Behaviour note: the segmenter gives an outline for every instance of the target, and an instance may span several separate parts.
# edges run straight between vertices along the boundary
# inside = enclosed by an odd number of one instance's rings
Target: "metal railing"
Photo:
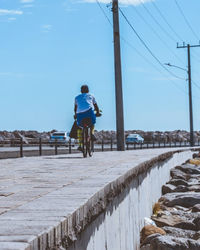
[[[8,155],[9,151],[11,156],[6,158],[16,157],[31,156],[54,155],[63,154],[70,154],[80,152],[76,149],[79,145],[69,140],[68,143],[63,144],[56,140],[55,139],[55,143],[51,143],[46,139],[39,138],[37,139],[28,139],[24,140],[23,138],[13,139],[8,140],[0,141],[0,159],[5,158],[4,155]],[[134,144],[126,143],[126,150],[150,149],[151,148],[164,148],[169,147],[167,148],[178,147],[190,147],[189,141],[167,141],[169,142],[159,140],[152,141],[141,143],[132,143]],[[117,149],[116,139],[112,137],[109,139],[103,139],[98,141],[94,143],[94,152],[107,151],[112,151]],[[200,142],[198,139],[194,146],[200,146]],[[11,152],[15,152],[15,154],[11,154]]]

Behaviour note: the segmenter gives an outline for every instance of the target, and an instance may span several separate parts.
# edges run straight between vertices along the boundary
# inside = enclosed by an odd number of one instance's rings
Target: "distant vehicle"
[[[50,135],[50,141],[49,139],[50,146],[54,146],[55,144],[62,146],[67,146],[65,147],[69,146],[70,139],[69,134],[70,133],[64,132],[55,132]],[[76,140],[75,139],[71,139],[71,146],[74,147],[76,142]]]
[[[139,143],[144,143],[144,138],[142,137],[138,134],[129,134],[126,138],[126,144],[132,144],[136,143],[141,144]]]

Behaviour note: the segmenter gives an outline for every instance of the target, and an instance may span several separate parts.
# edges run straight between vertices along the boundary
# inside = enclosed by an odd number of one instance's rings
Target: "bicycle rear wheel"
[[[87,127],[85,128],[84,126],[82,133],[82,140],[83,148],[82,146],[83,152],[83,156],[84,158],[87,157],[88,145],[87,147],[88,135],[88,128]]]
[[[94,150],[94,142],[92,138],[92,130],[90,127],[88,130],[88,136],[89,134],[88,139],[88,144],[87,142],[88,148],[88,153],[90,157],[92,157]]]

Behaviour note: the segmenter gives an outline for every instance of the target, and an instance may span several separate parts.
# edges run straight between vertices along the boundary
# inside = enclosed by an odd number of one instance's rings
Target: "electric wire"
[[[151,13],[145,5],[143,1],[141,0],[139,0],[145,10],[154,21],[160,28],[172,41],[177,42],[166,29],[164,29],[161,25]]]
[[[149,64],[155,69],[162,75],[168,79],[168,80],[172,82],[172,83],[178,90],[187,95],[188,95],[187,91],[186,91],[179,87],[179,85],[178,85],[171,79],[167,76],[159,69],[146,57],[141,53],[130,43],[124,38],[121,36],[120,35],[120,39],[132,49],[140,56],[141,56],[142,59]],[[112,24],[109,18],[106,14],[102,7],[101,6],[98,0],[96,0],[97,3],[104,16],[108,22],[111,26],[112,28]],[[165,70],[169,71],[165,68],[164,66]],[[184,80],[186,80],[185,78]]]
[[[151,55],[157,62],[161,67],[171,75],[176,78],[183,80],[185,78],[180,77],[176,75],[165,67],[157,57],[151,50],[140,36],[132,25],[129,21],[127,17],[125,15],[121,9],[120,7],[119,10],[122,15],[126,21],[133,31],[140,41],[145,47]]]
[[[176,5],[184,19],[187,25],[193,34],[197,39],[198,40],[200,40],[198,36],[190,24],[183,12],[183,11],[177,1],[178,0],[174,0],[176,4]]]
[[[181,58],[175,54],[168,45],[167,42],[166,43],[164,39],[162,39],[162,38],[154,28],[146,21],[137,9],[137,8],[132,5],[131,6],[133,10],[134,8],[134,10],[137,14],[143,21],[148,27],[149,25],[149,27],[158,38],[166,47],[171,54],[173,54],[180,63],[184,64],[182,60],[183,59],[179,59]],[[128,2],[131,4],[129,1]]]
[[[142,39],[134,28],[125,15],[121,9],[120,7],[119,10],[122,15],[126,21],[132,29],[136,35],[139,39],[149,52],[160,65],[161,66],[169,73],[173,76],[180,79],[185,80],[187,79],[178,77],[173,73],[166,68],[160,61],[153,53],[148,47],[144,41]],[[185,94],[188,95],[188,92],[185,91],[176,84],[173,80],[169,79],[174,86]],[[193,95],[194,98],[199,99],[200,99],[199,97]]]
[[[200,57],[199,57],[193,52],[191,52],[192,55],[194,59],[200,63]]]
[[[98,0],[96,0],[96,2],[98,5],[103,14],[111,26],[112,26],[112,23],[106,14],[104,10]]]
[[[152,3],[154,7],[160,15],[161,17],[171,30],[176,36],[176,37],[182,41],[183,43],[183,40],[180,35],[176,32],[172,26],[168,21],[163,14],[154,1],[150,2]]]
[[[200,91],[200,86],[195,82],[192,80],[192,82],[194,85],[195,87],[196,85],[196,89],[197,87]]]
[[[161,74],[163,74],[163,72],[158,68],[145,56],[138,50],[129,42],[121,35],[120,36],[120,40],[121,40],[128,46],[133,50],[145,61],[155,69]],[[100,4],[98,0],[96,0],[97,3],[100,8],[100,9],[108,22],[111,26],[112,28],[112,23],[109,18]]]

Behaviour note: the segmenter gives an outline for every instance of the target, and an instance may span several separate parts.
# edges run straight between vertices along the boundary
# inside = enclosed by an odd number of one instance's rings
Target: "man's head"
[[[88,93],[89,91],[89,89],[87,85],[82,85],[81,88],[81,93]]]

